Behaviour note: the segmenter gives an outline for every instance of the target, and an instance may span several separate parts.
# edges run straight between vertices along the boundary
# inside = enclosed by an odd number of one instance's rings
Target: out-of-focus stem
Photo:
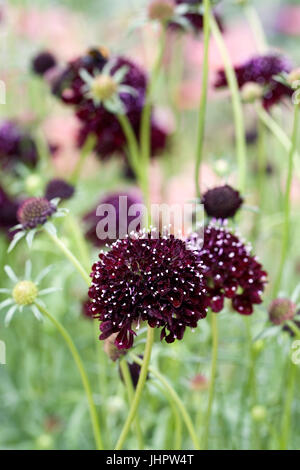
[[[262,54],[266,53],[268,49],[268,46],[267,42],[262,23],[256,9],[253,5],[247,3],[244,7],[245,14],[247,18],[249,24],[253,33],[253,36],[256,42],[258,51],[261,55]]]
[[[197,146],[196,153],[195,177],[196,195],[199,200],[201,197],[200,172],[203,155],[204,138],[205,130],[206,107],[207,101],[208,80],[209,70],[209,53],[210,31],[210,0],[204,0],[204,53],[202,75],[202,83],[200,103],[199,105],[198,120]]]
[[[238,84],[235,72],[225,43],[219,27],[213,15],[211,13],[210,18],[211,29],[223,60],[225,72],[229,88],[231,93],[235,125],[236,149],[238,165],[238,182],[239,190],[244,194],[246,183],[246,164],[247,160],[246,143],[244,119],[243,112]]]
[[[78,160],[70,178],[70,183],[75,186],[77,183],[80,177],[81,171],[85,162],[86,159],[94,149],[96,142],[96,136],[93,134],[89,134],[81,150]]]

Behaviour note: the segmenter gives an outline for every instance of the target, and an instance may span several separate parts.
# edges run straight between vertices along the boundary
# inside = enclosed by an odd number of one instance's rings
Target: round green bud
[[[38,294],[38,291],[37,286],[31,281],[25,280],[17,283],[14,288],[12,294],[13,298],[18,305],[23,305],[23,306],[32,304],[36,299]]]
[[[27,177],[25,181],[25,188],[28,194],[32,195],[36,195],[38,191],[42,188],[43,183],[42,180],[39,175],[35,174],[32,174]]]
[[[260,405],[255,405],[251,410],[251,415],[253,420],[257,422],[260,422],[265,420],[267,416],[267,411],[265,407]]]
[[[41,434],[36,440],[36,447],[41,450],[45,450],[52,449],[54,445],[54,441],[52,436],[48,434]]]
[[[252,103],[259,99],[263,96],[263,87],[260,85],[254,82],[248,82],[242,87],[241,92],[242,100],[246,103]]]

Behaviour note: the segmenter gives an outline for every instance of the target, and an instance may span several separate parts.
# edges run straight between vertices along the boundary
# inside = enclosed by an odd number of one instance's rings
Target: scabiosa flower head
[[[267,109],[281,100],[283,97],[292,95],[292,90],[287,86],[276,79],[276,76],[282,74],[290,72],[292,67],[289,61],[284,57],[277,54],[269,54],[267,55],[257,56],[246,62],[245,64],[235,67],[235,71],[239,87],[242,88],[247,82],[255,83],[264,88],[263,92],[262,101],[265,108]],[[215,85],[216,88],[227,86],[227,80],[224,70],[219,71]]]
[[[207,191],[202,197],[202,203],[204,206],[205,211],[208,216],[218,219],[225,219],[229,218],[234,217],[236,213],[242,204],[243,200],[238,192],[228,185],[224,185]]]
[[[284,323],[289,320],[292,320],[296,313],[296,305],[290,300],[286,298],[279,298],[272,301],[269,307],[268,314],[269,312],[269,318],[272,323],[276,325],[280,325]]]
[[[204,231],[204,243],[197,251],[199,258],[203,263],[206,282],[210,300],[210,306],[213,311],[217,313],[223,309],[225,298],[231,299],[233,309],[243,315],[249,315],[253,313],[253,304],[259,304],[262,302],[261,297],[266,281],[266,273],[255,257],[251,256],[249,247],[243,244],[238,237],[225,228],[212,225],[208,225]],[[198,234],[189,236],[188,243],[197,250],[197,243],[200,239]]]
[[[11,168],[18,162],[34,167],[37,163],[38,159],[38,153],[36,145],[30,135],[26,132],[14,121],[3,121],[0,125],[0,165],[5,168]]]
[[[128,227],[134,219],[140,215],[140,211],[137,211],[136,215],[128,215],[128,211],[130,207],[136,204],[142,204],[142,198],[140,192],[131,190],[130,192],[121,192],[109,194],[100,200],[99,204],[90,212],[84,216],[84,220],[88,228],[85,235],[96,247],[101,247],[107,243],[114,243],[119,237],[120,222],[126,229],[128,234]],[[97,236],[97,224],[106,218],[106,215],[97,216],[96,211],[98,206],[107,204],[110,205],[115,209],[116,223],[114,228],[113,226],[113,233],[108,233],[108,237],[106,239],[102,239]],[[122,199],[124,199],[124,203],[126,203],[126,210],[119,212],[122,205]],[[139,230],[141,226],[137,226],[136,229]],[[125,216],[125,220],[120,219]]]
[[[127,143],[125,136],[116,114],[120,112],[126,115],[138,139],[139,137],[142,112],[144,104],[147,85],[146,73],[138,66],[131,61],[123,57],[110,58],[100,50],[92,49],[87,55],[70,62],[55,82],[53,89],[53,93],[66,103],[75,107],[75,112],[81,123],[77,143],[81,148],[90,134],[94,134],[96,138],[95,151],[102,158],[106,158],[116,153],[124,156]],[[152,116],[151,121],[151,135],[152,155],[165,147],[167,134],[164,130],[160,128]]]
[[[43,75],[49,70],[55,66],[56,66],[56,60],[53,54],[48,51],[42,51],[35,56],[32,61],[32,69],[35,74],[39,75]]]
[[[89,291],[89,296],[91,300],[90,308],[93,315],[101,321],[100,329],[101,333],[100,339],[105,339],[114,333],[118,333],[114,342],[119,349],[128,349],[132,346],[136,328],[145,320],[151,328],[162,327],[161,338],[170,343],[176,339],[182,339],[186,327],[196,328],[198,320],[206,316],[207,310],[207,300],[201,264],[194,252],[188,249],[183,241],[172,236],[168,238],[155,233],[155,238],[149,233],[141,233],[113,243],[110,251],[99,255],[99,261],[93,265],[91,274],[92,282]]]
[[[65,200],[69,199],[74,195],[75,189],[74,187],[62,179],[57,178],[52,180],[47,184],[47,186],[45,192],[45,198],[49,200],[50,201],[55,198],[59,198],[63,200]]]
[[[57,210],[55,205],[46,198],[30,198],[22,203],[17,212],[17,218],[19,222],[22,226],[24,230],[36,228],[37,226],[45,224],[51,215]]]
[[[9,229],[17,224],[17,217],[18,203],[13,201],[0,186],[0,228],[4,230],[7,233]]]
[[[152,0],[148,8],[148,15],[151,20],[166,21],[170,19],[173,15],[175,10],[175,4],[174,0]]]

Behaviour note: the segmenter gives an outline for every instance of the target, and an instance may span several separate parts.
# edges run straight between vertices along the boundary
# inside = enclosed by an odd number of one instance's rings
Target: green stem
[[[89,134],[81,150],[78,160],[72,173],[70,177],[70,183],[75,186],[77,183],[80,177],[81,171],[85,162],[85,161],[88,156],[93,150],[95,146],[96,142],[96,136],[93,134]]]
[[[124,133],[127,141],[128,147],[128,157],[129,163],[137,178],[139,180],[141,179],[140,162],[139,148],[135,133],[129,120],[126,114],[118,114],[117,117]]]
[[[88,285],[89,287],[91,280],[89,274],[87,273],[80,262],[59,238],[55,235],[46,229],[44,227],[44,231],[48,236],[69,260],[77,270]]]
[[[296,365],[291,362],[290,365],[288,377],[288,381],[286,390],[285,401],[282,413],[281,433],[280,444],[280,450],[287,450],[290,434],[293,399],[294,397],[294,390],[295,386],[296,370],[297,369]]]
[[[288,253],[289,249],[290,227],[290,218],[291,206],[290,201],[291,187],[293,174],[294,160],[294,156],[296,151],[297,145],[298,128],[299,120],[299,112],[300,106],[295,105],[294,110],[294,117],[292,137],[292,144],[290,148],[288,160],[288,170],[284,200],[284,221],[282,237],[281,255],[279,268],[273,291],[273,297],[274,299],[277,295],[280,287],[285,263]]]
[[[134,419],[137,412],[138,408],[142,395],[148,372],[149,363],[150,361],[152,348],[154,340],[154,329],[149,326],[147,333],[147,338],[144,355],[144,360],[143,358],[140,374],[135,393],[134,398],[131,405],[130,410],[116,445],[115,450],[121,450],[124,444],[132,423]]]
[[[260,54],[264,54],[268,50],[268,46],[267,42],[262,23],[258,14],[254,6],[247,3],[244,7],[245,14],[253,33],[253,36],[256,42],[258,51]]]
[[[159,44],[159,49],[147,87],[144,105],[141,118],[140,139],[142,164],[144,169],[144,175],[146,199],[145,203],[149,211],[149,203],[150,199],[149,190],[149,168],[151,152],[151,117],[153,94],[158,79],[166,42],[166,28],[163,24]]]
[[[174,401],[174,403],[177,407],[181,413],[184,422],[186,426],[196,450],[200,450],[200,446],[197,435],[194,428],[192,421],[183,403],[177,393],[172,387],[169,383],[159,371],[150,366],[148,371],[159,380],[162,384],[168,393],[170,398]],[[133,353],[129,354],[133,360],[137,363],[141,365],[143,361],[137,356]]]
[[[76,244],[80,258],[86,270],[90,270],[91,264],[90,256],[88,248],[82,232],[80,228],[78,220],[70,212],[66,219],[68,226],[70,232],[74,239],[74,243]]]
[[[101,435],[99,422],[98,418],[88,377],[81,359],[76,347],[72,339],[62,324],[53,316],[41,305],[37,302],[34,303],[41,313],[49,319],[55,326],[63,338],[71,353],[80,374],[85,391],[88,402],[89,408],[97,450],[103,450],[103,447]]]
[[[205,422],[205,429],[203,439],[203,448],[207,449],[208,444],[210,427],[211,415],[214,397],[215,389],[215,383],[217,366],[218,348],[218,334],[217,315],[213,313],[211,314],[212,324],[212,357],[209,390],[208,404]]]
[[[197,198],[200,199],[201,198],[200,173],[201,164],[203,157],[203,151],[205,128],[205,122],[207,99],[208,82],[209,68],[209,53],[210,31],[210,0],[204,0],[204,54],[202,76],[202,85],[201,96],[198,115],[198,134],[196,154],[195,179],[196,191]]]
[[[246,147],[245,129],[242,105],[237,80],[226,45],[223,39],[223,37],[215,18],[211,15],[211,21],[210,21],[212,33],[219,49],[224,64],[225,72],[229,88],[231,93],[235,126],[236,142],[236,149],[238,164],[238,172],[239,190],[244,194],[246,183],[246,169],[247,171],[246,162],[247,162]]]
[[[132,381],[130,374],[128,365],[125,359],[120,360],[120,367],[125,386],[127,391],[129,403],[131,405],[133,401],[134,397],[134,389]],[[138,412],[137,411],[135,418],[135,428],[139,447],[140,451],[144,447],[143,442],[143,438],[140,425],[138,414]]]

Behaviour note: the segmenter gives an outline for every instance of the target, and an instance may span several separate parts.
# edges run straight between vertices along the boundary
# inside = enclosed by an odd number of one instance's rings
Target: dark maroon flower
[[[26,132],[14,121],[3,121],[0,125],[0,164],[2,167],[9,168],[13,167],[18,162],[35,167],[38,160],[38,153],[36,145],[30,135]]]
[[[297,309],[295,304],[291,300],[284,298],[278,298],[273,300],[270,305],[268,310],[269,318],[272,323],[276,325],[280,325],[284,323],[289,320],[291,320],[294,318]]]
[[[192,28],[195,33],[202,32],[204,23],[203,20],[203,16],[202,12],[188,12],[181,15],[184,20],[188,22],[188,23]],[[201,7],[203,0],[175,0],[175,4],[178,6],[181,5],[189,7],[192,9],[194,7]],[[223,31],[223,23],[219,14],[214,11],[214,16],[219,26]],[[183,25],[178,22],[171,22],[169,26],[173,29],[183,29]]]
[[[225,219],[229,218],[234,217],[236,213],[242,204],[243,200],[238,192],[228,185],[224,185],[207,191],[202,197],[202,201],[201,201],[204,206],[205,211],[208,216],[218,219]]]
[[[18,223],[17,218],[18,203],[13,201],[0,186],[0,227],[4,232],[8,234],[8,231]]]
[[[50,181],[47,185],[45,192],[45,198],[49,200],[49,201],[55,198],[59,198],[63,200],[69,199],[74,195],[75,189],[74,187],[62,179],[57,178]]]
[[[284,57],[277,54],[269,54],[262,56],[257,56],[239,66],[235,67],[235,71],[239,87],[241,88],[247,83],[252,82],[256,83],[264,88],[263,98],[262,99],[264,107],[267,109],[278,102],[283,98],[292,96],[293,90],[289,87],[278,81],[274,77],[283,73],[288,73],[291,71],[292,67],[289,61]],[[226,76],[224,70],[219,70],[215,86],[217,88],[228,86]]]
[[[121,220],[121,221],[127,229],[128,234],[128,227],[134,219],[140,215],[140,211],[137,211],[137,215],[128,215],[129,208],[135,204],[142,204],[142,198],[138,191],[132,191],[130,192],[122,192],[110,194],[100,200],[98,206],[96,207],[90,212],[84,216],[84,221],[86,222],[88,229],[85,236],[97,247],[101,247],[107,243],[111,243],[115,241],[120,237],[118,237],[120,226],[120,217],[125,217],[125,220]],[[114,233],[108,234],[108,238],[104,239],[100,239],[97,235],[96,231],[97,225],[100,221],[106,218],[106,215],[98,216],[96,214],[97,207],[106,204],[111,204],[115,210],[116,218],[116,224]],[[120,202],[122,197],[127,198],[126,203],[127,208],[125,213],[120,213]],[[135,229],[140,230],[139,224]]]
[[[56,60],[53,54],[48,51],[42,51],[33,58],[32,63],[32,69],[35,74],[39,75],[43,75],[49,70],[55,66],[56,66]]]
[[[49,217],[57,210],[55,205],[51,203],[51,202],[44,198],[30,198],[22,203],[17,212],[17,218],[19,222],[25,230],[30,229],[36,228],[37,226],[45,224]]]
[[[240,241],[238,237],[223,227],[208,225],[204,231],[204,241],[203,248],[197,249],[197,242],[199,241],[199,235],[195,234],[188,238],[188,243],[192,246],[194,246],[204,266],[205,278],[207,282],[207,288],[210,299],[210,307],[215,312],[219,312],[224,308],[224,298],[231,299],[234,310],[243,315],[250,315],[253,311],[253,305],[262,303],[261,296],[265,286],[267,273],[263,270],[262,265],[258,263],[257,259],[250,254],[250,248],[246,246]]]
[[[100,73],[108,60],[107,55],[103,55],[101,51],[93,48],[87,55],[70,62],[62,73],[57,77],[53,87],[53,93],[59,97],[64,103],[75,106],[76,115],[82,123],[78,136],[78,146],[82,148],[88,136],[92,133],[97,137],[95,149],[97,154],[103,158],[108,157],[115,153],[124,155],[127,142],[119,121],[115,114],[109,111],[102,105],[96,105],[92,99],[87,97],[85,91],[86,84],[80,74],[83,69],[90,74]],[[121,93],[120,98],[127,117],[138,139],[139,139],[142,110],[144,105],[147,83],[147,79],[143,70],[128,59],[120,57],[112,59],[111,75],[126,66],[127,72],[121,84],[134,89],[134,93]],[[159,127],[152,117],[151,124],[151,137],[152,155],[165,148],[167,135],[165,131]]]
[[[92,282],[89,291],[89,296],[91,300],[90,308],[94,317],[100,320],[101,340],[107,338],[114,333],[118,333],[114,343],[120,349],[128,349],[132,347],[136,328],[145,320],[151,328],[162,327],[161,338],[170,343],[176,339],[182,339],[186,327],[195,328],[199,320],[206,316],[208,300],[206,294],[201,263],[197,258],[194,252],[188,249],[183,241],[172,236],[151,238],[149,233],[120,240],[113,244],[110,251],[99,255],[99,261],[92,266]]]
[[[141,368],[141,366],[135,362],[131,363],[127,362],[127,364],[133,387],[136,388],[139,379]],[[119,374],[122,381],[124,382],[124,380],[121,368],[119,367]],[[139,355],[139,359],[143,359],[143,355]]]

